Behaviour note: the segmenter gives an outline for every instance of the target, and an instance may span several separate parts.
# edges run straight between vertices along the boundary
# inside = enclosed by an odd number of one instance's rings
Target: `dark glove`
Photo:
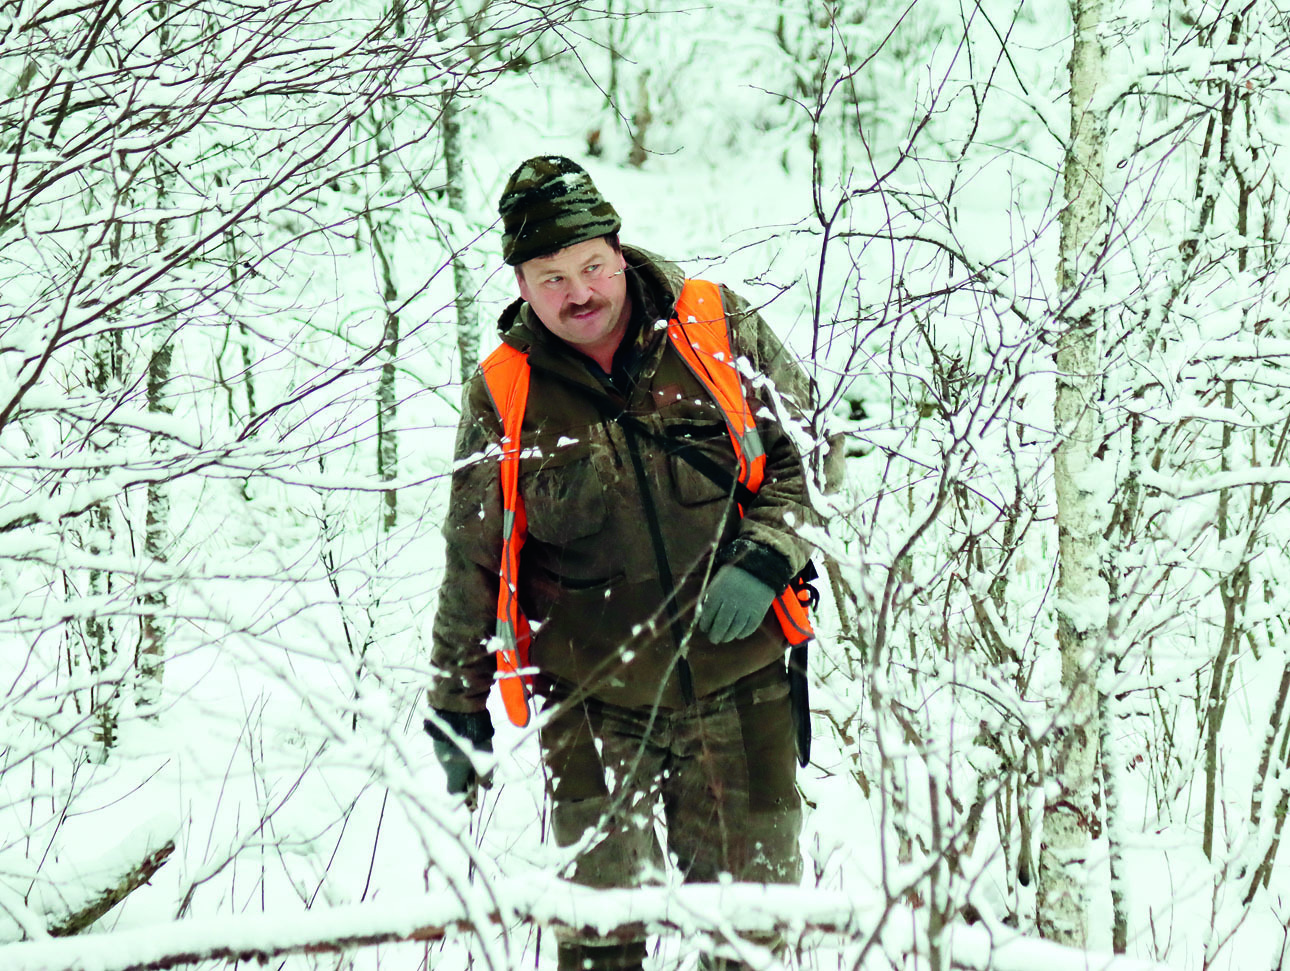
[[[715,644],[750,636],[763,621],[775,598],[776,591],[748,572],[732,564],[726,564],[718,569],[711,581],[699,612],[698,626]]]
[[[448,793],[464,796],[467,805],[473,809],[476,802],[478,785],[490,788],[489,776],[480,781],[468,752],[492,752],[493,727],[487,711],[465,713],[436,709],[434,714],[452,730],[450,735],[429,718],[423,721],[424,728],[433,740],[435,754],[445,773]]]

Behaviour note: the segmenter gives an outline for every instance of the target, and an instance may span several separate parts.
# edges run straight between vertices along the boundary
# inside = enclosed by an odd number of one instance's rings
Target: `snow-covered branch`
[[[504,935],[525,923],[581,929],[606,937],[644,922],[654,932],[722,940],[772,931],[783,933],[791,945],[834,934],[857,941],[878,933],[889,953],[910,952],[919,946],[921,918],[906,907],[822,889],[736,884],[598,891],[546,878],[527,878],[491,887],[502,906],[491,912],[492,927],[472,927],[464,907],[446,895],[313,910],[308,913],[247,915],[150,926],[61,940],[0,946],[0,964],[8,971],[67,971],[92,967],[99,971],[157,971],[205,960],[266,960],[292,953],[320,953],[401,941],[434,941],[450,935]],[[948,930],[950,966],[975,971],[1087,971],[1168,971],[1165,965],[1109,955],[1096,955],[1020,935],[1006,928],[959,925]]]

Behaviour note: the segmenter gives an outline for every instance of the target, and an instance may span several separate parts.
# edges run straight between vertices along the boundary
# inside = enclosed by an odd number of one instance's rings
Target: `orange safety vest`
[[[532,678],[527,674],[530,626],[518,603],[519,556],[527,535],[527,521],[519,484],[521,429],[531,380],[527,354],[505,343],[489,355],[480,367],[502,423],[500,474],[502,505],[502,550],[496,624],[498,681],[505,709],[512,723],[523,728],[529,721],[528,687]],[[764,480],[766,457],[733,355],[718,285],[704,280],[686,280],[667,331],[672,346],[721,407],[739,465],[738,481],[752,493],[758,491]],[[773,609],[790,646],[802,645],[814,635],[807,610],[809,593],[790,586],[773,601]]]

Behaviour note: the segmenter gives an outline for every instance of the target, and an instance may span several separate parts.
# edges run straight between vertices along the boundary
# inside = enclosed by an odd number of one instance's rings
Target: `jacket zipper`
[[[678,675],[682,697],[687,706],[696,703],[692,672],[686,655],[684,632],[680,621],[675,584],[670,568],[656,509],[645,471],[640,456],[636,437],[629,422],[623,420],[625,413],[617,421],[624,434],[628,452],[642,499],[647,526],[654,552],[670,628],[678,654]]]

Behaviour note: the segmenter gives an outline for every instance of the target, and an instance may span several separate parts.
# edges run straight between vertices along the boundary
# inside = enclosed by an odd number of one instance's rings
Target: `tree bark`
[[[175,849],[174,841],[169,841],[163,846],[152,852],[138,865],[123,875],[116,885],[103,891],[85,906],[51,924],[47,930],[51,937],[62,937],[76,935],[89,927],[133,892],[149,882],[152,877],[169,858]]]
[[[448,237],[448,244],[452,251],[452,258],[459,358],[459,372],[463,384],[472,376],[478,364],[480,336],[476,302],[477,287],[472,274],[462,255],[469,241],[459,238],[459,233],[451,232]],[[469,217],[462,153],[462,120],[459,100],[455,91],[449,90],[443,95],[441,120],[448,203],[451,209],[458,214],[460,223],[464,224]]]
[[[168,595],[160,577],[141,579],[146,585],[141,598],[144,608],[141,618],[140,642],[136,657],[135,694],[137,708],[144,717],[155,718],[161,701],[168,632]],[[153,346],[147,376],[147,407],[150,414],[166,416],[173,414],[173,407],[167,402],[167,388],[171,370],[173,309],[167,306],[165,296],[158,297],[158,321],[151,327]],[[159,480],[148,483],[146,494],[144,552],[149,562],[164,567],[168,560],[172,539],[170,528],[170,487],[168,482]],[[149,453],[155,465],[162,465],[171,451],[171,438],[153,431],[149,436]],[[158,165],[156,170],[158,210],[165,211],[171,175]],[[164,252],[166,243],[165,223],[159,220],[155,228],[155,245],[158,253]]]
[[[1101,478],[1096,469],[1102,440],[1100,323],[1102,316],[1096,280],[1105,233],[1102,188],[1106,114],[1098,99],[1103,76],[1102,0],[1072,0],[1074,43],[1069,67],[1071,126],[1064,171],[1066,206],[1062,213],[1058,279],[1062,309],[1058,321],[1054,418],[1058,438],[1054,470],[1057,508],[1059,571],[1057,587],[1058,638],[1061,655],[1061,690],[1053,711],[1054,725],[1040,855],[1037,923],[1043,937],[1080,948],[1087,943],[1087,863],[1090,843],[1099,830],[1096,783],[1099,741],[1097,678],[1105,641],[1108,593],[1101,571],[1101,540],[1106,503],[1095,494]]]
[[[106,606],[114,590],[113,574],[99,565],[109,559],[116,545],[116,521],[111,502],[101,501],[90,508],[86,516],[88,536],[85,545],[93,561],[88,576],[88,593],[100,610],[86,618],[84,626],[92,676],[91,707],[93,745],[89,754],[92,762],[105,763],[116,744],[119,728],[121,697],[119,679],[113,672],[117,664],[120,649],[118,633]],[[106,399],[112,389],[119,386],[123,368],[123,343],[121,331],[113,330],[98,335],[94,340],[90,379],[91,386],[100,399]],[[111,434],[106,428],[101,434]]]
[[[382,342],[384,358],[378,383],[377,427],[378,431],[378,474],[381,482],[392,483],[398,473],[398,439],[395,421],[397,413],[396,368],[399,340],[399,316],[387,306]],[[397,488],[389,487],[383,491],[383,530],[388,533],[397,525]],[[387,289],[388,299],[393,289]]]
[[[381,482],[392,483],[398,475],[397,389],[397,361],[400,333],[397,309],[398,292],[393,263],[386,249],[386,233],[393,239],[394,233],[390,215],[373,216],[370,207],[365,214],[372,246],[380,268],[384,317],[381,345],[382,364],[376,391],[377,473]],[[392,100],[377,107],[372,114],[375,131],[374,144],[379,157],[380,192],[384,192],[392,176],[388,158],[393,151],[394,106]],[[397,488],[384,489],[382,527],[388,534],[397,524]]]

